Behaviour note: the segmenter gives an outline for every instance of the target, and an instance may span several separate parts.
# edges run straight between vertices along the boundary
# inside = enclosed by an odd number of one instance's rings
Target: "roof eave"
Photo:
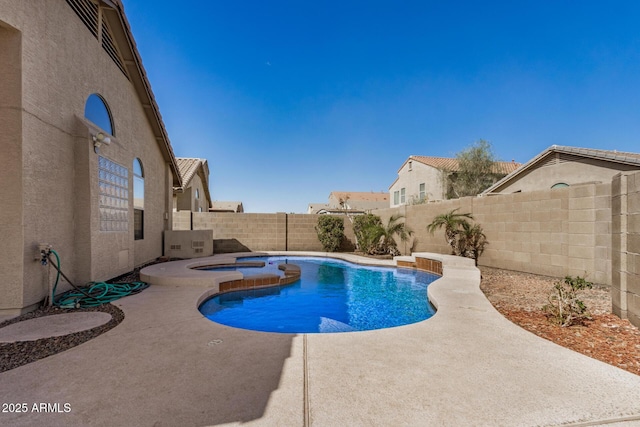
[[[144,68],[131,31],[130,26],[125,14],[123,5],[118,1],[101,0],[111,8],[104,11],[112,10],[114,13],[105,13],[105,17],[110,21],[111,27],[121,47],[125,41],[128,51],[121,52],[132,83],[142,103],[146,115],[164,158],[171,168],[174,187],[182,187],[182,181],[179,173],[175,156],[157,104]]]

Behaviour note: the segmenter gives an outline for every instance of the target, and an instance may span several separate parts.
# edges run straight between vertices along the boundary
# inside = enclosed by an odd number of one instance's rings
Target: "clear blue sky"
[[[309,202],[326,202],[330,191],[387,191],[409,154],[450,157],[481,138],[491,142],[499,159],[525,162],[552,144],[640,152],[640,1],[350,1],[267,1],[123,0],[126,12],[176,155],[182,157],[208,158],[213,200],[241,200],[247,212],[305,212]]]

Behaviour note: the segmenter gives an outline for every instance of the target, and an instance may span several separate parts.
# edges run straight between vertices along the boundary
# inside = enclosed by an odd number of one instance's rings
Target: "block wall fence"
[[[275,213],[251,213],[199,212],[179,211],[174,213],[174,230],[197,230],[208,229],[213,230],[214,248],[214,253],[224,253],[242,251],[265,251],[269,250],[310,251],[323,251],[315,229],[319,215]],[[346,220],[344,224],[346,237],[348,242],[356,241],[350,221]],[[344,249],[349,250],[349,243]]]
[[[640,327],[640,171],[633,174],[624,174],[615,176],[612,185],[612,270],[611,291],[612,297],[613,313],[623,318],[627,318],[635,325]]]
[[[421,252],[450,253],[443,231],[428,234],[427,225],[438,215],[456,209],[460,212],[471,213],[476,221],[482,225],[489,243],[479,261],[479,265],[557,277],[581,275],[594,283],[611,285],[614,313],[640,326],[640,172],[618,174],[611,183],[596,183],[549,190],[480,197],[472,197],[385,209],[374,211],[386,223],[391,215],[401,214],[414,234],[408,242],[398,242],[401,253]],[[206,213],[174,212],[174,229],[213,229],[214,252],[277,250],[304,251],[322,251],[315,229],[319,215],[299,214]],[[351,223],[345,216],[345,234],[352,245],[355,241]]]

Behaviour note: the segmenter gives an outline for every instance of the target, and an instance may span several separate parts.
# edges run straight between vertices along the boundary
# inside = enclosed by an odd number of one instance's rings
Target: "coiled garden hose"
[[[60,258],[56,251],[50,250],[57,260],[55,264],[48,253],[47,256],[52,265],[56,268],[57,272],[56,280],[52,290],[51,299],[53,305],[65,308],[82,308],[99,306],[116,300],[126,296],[136,294],[150,286],[146,283],[142,282],[122,283],[114,284],[103,282],[91,282],[83,289],[76,286],[65,276],[60,267]],[[62,293],[56,300],[55,293],[59,280],[61,274],[74,289]]]

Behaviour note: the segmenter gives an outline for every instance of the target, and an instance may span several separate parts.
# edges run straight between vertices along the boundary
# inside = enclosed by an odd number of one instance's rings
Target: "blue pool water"
[[[204,302],[200,307],[201,313],[211,320],[226,325],[246,329],[270,332],[298,333],[362,331],[392,327],[419,322],[432,316],[436,312],[427,299],[427,285],[440,277],[433,274],[413,270],[403,269],[361,266],[334,259],[305,257],[257,257],[239,259],[239,261],[260,260],[265,261],[265,268],[225,268],[242,272],[245,276],[268,272],[282,274],[277,268],[278,264],[287,262],[301,266],[301,279],[292,285],[252,290],[235,291],[215,296]]]

